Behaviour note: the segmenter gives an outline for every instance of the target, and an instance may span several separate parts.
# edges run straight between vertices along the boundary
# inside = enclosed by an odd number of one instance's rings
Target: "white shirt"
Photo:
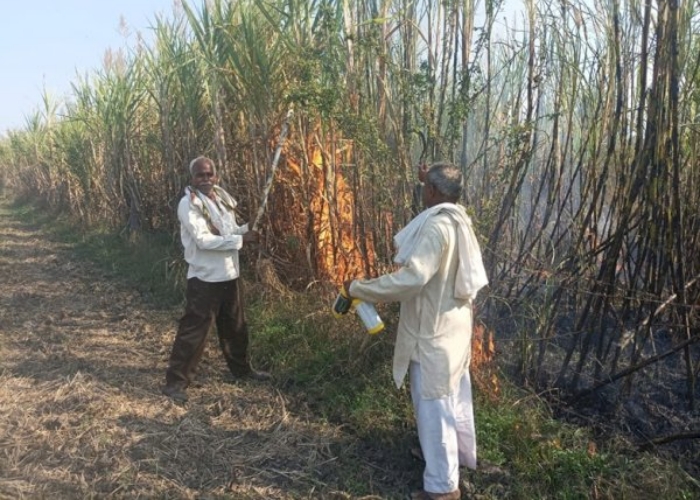
[[[401,301],[401,306],[393,364],[393,377],[398,388],[402,385],[412,359],[420,364],[422,380],[422,397],[429,399],[441,398],[453,394],[458,388],[460,378],[469,367],[471,352],[472,326],[472,312],[471,299],[456,297],[455,284],[460,265],[459,231],[473,231],[470,224],[466,227],[456,221],[450,210],[436,209],[420,222],[421,226],[412,243],[413,248],[402,266],[396,271],[371,280],[355,281],[351,284],[349,292],[351,296],[370,302]],[[478,257],[477,262],[481,265],[481,255],[477,245]]]
[[[193,200],[191,193],[188,188],[178,206],[178,217],[181,227],[181,240],[184,247],[184,257],[189,265],[187,279],[194,277],[206,282],[216,282],[229,281],[239,277],[239,251],[243,245],[243,236],[248,230],[248,225],[238,226],[236,222],[235,214],[223,205],[205,196],[195,196]],[[219,230],[220,235],[212,234],[202,208],[205,202],[213,224]]]

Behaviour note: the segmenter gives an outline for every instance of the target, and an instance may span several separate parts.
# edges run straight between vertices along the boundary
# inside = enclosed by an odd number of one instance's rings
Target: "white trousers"
[[[415,414],[419,439],[425,462],[425,469],[423,477],[423,490],[433,493],[449,493],[459,488],[459,466],[465,466],[476,470],[476,440],[470,375],[468,369],[460,380],[460,385],[457,391],[451,395],[437,399],[421,399],[421,380],[420,365],[412,361],[410,368],[411,393]]]

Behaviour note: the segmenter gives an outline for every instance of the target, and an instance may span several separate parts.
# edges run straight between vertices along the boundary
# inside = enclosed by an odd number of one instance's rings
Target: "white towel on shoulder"
[[[245,234],[248,230],[248,225],[238,226],[233,211],[237,205],[236,200],[228,193],[223,189],[218,186],[214,186],[214,191],[216,195],[223,203],[221,206],[213,200],[196,189],[187,186],[185,189],[185,194],[190,201],[190,207],[194,208],[203,214],[214,227],[218,230],[220,235]]]
[[[460,260],[455,283],[455,297],[462,299],[474,299],[481,288],[489,283],[483,263],[481,251],[473,229],[471,220],[462,206],[451,203],[441,203],[425,210],[419,214],[405,227],[395,235],[394,240],[397,251],[394,261],[402,266],[410,257],[415,247],[422,229],[428,218],[439,213],[448,213],[456,223],[459,255]]]

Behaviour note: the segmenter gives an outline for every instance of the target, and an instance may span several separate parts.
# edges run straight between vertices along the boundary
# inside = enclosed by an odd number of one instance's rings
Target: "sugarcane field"
[[[80,48],[100,61],[93,68],[77,70],[63,93],[46,86],[52,67],[17,46],[0,57],[7,72],[0,121],[0,499],[365,500],[700,499],[700,23],[699,0],[172,0],[78,5],[30,1],[8,7],[5,47],[24,37],[50,40],[49,25],[70,32],[108,15],[122,43],[105,49],[78,33]],[[22,60],[45,73],[35,83],[34,104],[12,123],[10,113],[32,89],[8,90]],[[55,48],[72,58],[67,38],[36,45],[50,57]],[[137,3],[145,25],[131,25]]]

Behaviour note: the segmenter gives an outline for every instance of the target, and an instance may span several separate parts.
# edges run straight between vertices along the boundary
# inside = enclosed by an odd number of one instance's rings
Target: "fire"
[[[285,152],[286,164],[281,170],[271,197],[272,211],[276,216],[270,221],[277,240],[287,242],[274,250],[278,260],[296,263],[296,268],[279,269],[287,282],[310,277],[298,275],[311,271],[313,278],[338,284],[348,277],[364,276],[367,270],[374,270],[376,263],[374,243],[370,236],[357,234],[355,203],[356,194],[347,179],[352,163],[353,150],[351,141],[338,140],[331,144],[321,145],[314,133],[305,142],[306,151],[295,151],[287,148]],[[298,264],[304,262],[308,263],[302,271]],[[359,186],[356,191],[361,192],[363,186]],[[305,164],[299,158],[307,158]],[[362,246],[358,243],[362,237]]]
[[[493,400],[497,400],[500,394],[500,386],[496,370],[495,355],[495,347],[493,331],[489,330],[481,323],[476,323],[473,328],[472,349],[471,366],[475,384],[479,389],[483,393]]]

